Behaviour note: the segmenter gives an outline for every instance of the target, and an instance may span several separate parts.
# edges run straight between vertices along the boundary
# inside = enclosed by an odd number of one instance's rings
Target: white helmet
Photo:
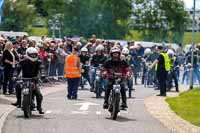
[[[146,48],[144,52],[145,55],[147,55],[151,53],[151,49],[150,48]]]
[[[170,48],[167,52],[168,55],[172,55],[173,56],[174,55],[174,51],[171,49]]]
[[[102,45],[98,45],[95,50],[96,52],[99,51],[103,51],[104,50],[104,46]]]
[[[33,47],[29,47],[26,51],[26,56],[29,60],[33,61],[37,61],[38,59],[38,54],[39,56],[38,51],[37,49]]]
[[[81,50],[81,52],[88,52],[88,49],[85,47],[84,46]]]
[[[127,48],[123,48],[122,50],[122,54],[127,55],[129,54],[129,49]]]
[[[116,47],[112,47],[110,51],[110,54],[115,53],[120,53],[121,55],[121,51],[120,48]]]

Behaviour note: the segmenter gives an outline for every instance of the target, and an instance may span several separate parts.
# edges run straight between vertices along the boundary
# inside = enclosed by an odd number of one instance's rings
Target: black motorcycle
[[[36,89],[36,80],[38,80],[38,77],[33,77],[35,78],[20,78],[16,79],[16,82],[21,85],[22,89],[22,109],[24,113],[24,117],[26,118],[30,118],[31,114],[32,116],[32,111],[34,107],[33,92],[34,89]]]
[[[114,120],[118,119],[117,118],[117,116],[121,109],[120,106],[121,89],[120,83],[121,84],[123,81],[123,77],[126,77],[121,73],[114,73],[113,76],[114,74],[113,78],[114,76],[114,82],[113,87],[110,94],[109,99],[109,103],[108,101],[109,107],[108,105],[108,110],[111,114],[111,118]]]

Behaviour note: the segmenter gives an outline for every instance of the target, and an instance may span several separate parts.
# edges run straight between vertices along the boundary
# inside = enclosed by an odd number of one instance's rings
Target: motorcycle
[[[147,88],[145,87],[152,88],[154,87],[154,77],[155,79],[154,75],[155,75],[153,70],[154,69],[150,68],[150,64],[148,62],[145,67],[146,70],[144,74],[144,87]]]
[[[23,78],[15,79],[17,83],[21,85],[22,89],[22,109],[24,113],[24,117],[26,118],[30,118],[32,114],[32,111],[34,107],[33,96],[33,90],[36,89],[36,85],[35,80],[39,79],[37,78],[39,77],[36,77],[32,78]]]
[[[120,108],[120,102],[121,92],[121,88],[120,84],[122,81],[122,77],[123,77],[125,76],[121,73],[114,73],[113,76],[114,74],[113,78],[114,76],[114,82],[113,87],[110,94],[108,102],[108,110],[111,114],[111,118],[114,120],[118,119],[117,118],[117,116],[121,109]]]
[[[100,98],[101,96],[101,94],[103,90],[102,91],[101,80],[101,67],[97,67],[96,70],[96,74],[94,83],[94,87],[96,95],[96,98]]]
[[[89,67],[91,66],[87,65],[83,65],[81,72],[82,74],[80,84],[81,89],[83,90],[85,85],[87,82],[88,81],[89,83],[89,74],[88,76]]]

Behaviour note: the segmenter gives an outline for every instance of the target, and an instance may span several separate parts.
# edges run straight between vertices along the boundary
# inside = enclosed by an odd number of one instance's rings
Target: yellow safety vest
[[[171,67],[170,66],[170,61],[169,57],[167,53],[160,53],[164,58],[165,65],[165,69],[166,71],[170,71]],[[157,72],[158,66],[158,64],[155,65],[155,69]]]

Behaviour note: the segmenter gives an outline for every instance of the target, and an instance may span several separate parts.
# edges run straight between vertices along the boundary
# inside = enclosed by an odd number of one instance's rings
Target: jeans
[[[193,73],[196,78],[196,80],[198,80],[199,85],[200,83],[200,72],[197,66],[196,68],[195,66],[194,71]]]
[[[5,66],[4,71],[4,75],[3,90],[4,95],[7,91],[7,86],[8,84],[9,93],[13,93],[13,87],[14,83],[12,79],[14,70],[13,68],[6,68]]]
[[[80,78],[69,78],[67,79],[68,85],[68,95],[66,96],[71,97],[76,97],[77,99],[78,94],[77,96],[78,90],[78,89]]]
[[[58,76],[63,76],[64,74],[64,64],[62,63],[57,63],[57,68]]]
[[[92,89],[94,86],[94,81],[96,73],[96,69],[94,68],[92,68],[89,72],[90,82]]]
[[[186,78],[186,83],[189,84],[189,80],[190,72],[186,70],[185,70],[183,74],[182,80],[182,84],[184,84]]]
[[[56,62],[55,64],[54,62],[50,64],[49,72],[49,76],[56,76]]]
[[[132,89],[133,87],[133,75],[128,81],[128,89]]]
[[[178,84],[177,74],[176,71],[172,70],[171,70],[168,75],[168,81],[169,79],[168,84],[169,91],[171,89],[173,84],[173,80],[174,80],[175,86],[177,93],[179,91]]]
[[[92,89],[94,89],[94,83],[96,75],[96,69],[92,68],[94,69],[91,69],[89,73],[90,79],[90,84]],[[107,80],[106,80],[102,78],[100,78],[100,86],[105,89],[107,85]]]

